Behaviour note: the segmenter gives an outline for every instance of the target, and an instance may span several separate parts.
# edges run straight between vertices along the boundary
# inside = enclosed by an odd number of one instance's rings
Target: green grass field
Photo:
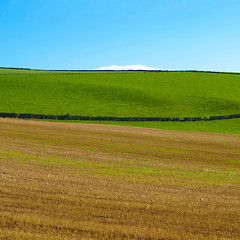
[[[69,113],[70,115],[93,116],[144,117],[205,117],[223,115],[240,114],[240,75],[197,72],[78,72],[56,71],[44,71],[0,69],[0,112],[31,113],[62,115]],[[227,120],[215,121],[211,123],[206,122],[192,123],[161,123],[157,122],[145,123],[141,122],[135,123],[130,122],[126,123],[113,123],[115,124],[139,126],[168,129],[174,129],[196,131],[205,131],[227,133],[239,133],[238,127],[240,122],[237,118],[236,120]]]
[[[210,132],[216,133],[235,134],[240,134],[240,119],[229,119],[227,120],[202,121],[192,122],[191,121],[187,122],[164,122],[158,121],[160,122],[150,121],[75,121],[67,120],[63,121],[59,120],[52,120],[50,121],[57,122],[63,122],[82,123],[86,123],[114,125],[129,126],[136,127],[153,128],[157,129],[176,130],[187,131]]]

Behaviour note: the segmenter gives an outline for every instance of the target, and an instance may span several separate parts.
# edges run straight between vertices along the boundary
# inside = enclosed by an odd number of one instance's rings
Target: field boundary
[[[180,117],[182,118],[174,117],[124,117],[98,116],[92,117],[94,116],[79,116],[77,115],[73,116],[68,113],[69,114],[63,115],[51,115],[41,114],[23,113],[17,114],[19,113],[0,113],[0,117],[3,118],[9,118],[30,119],[41,119],[62,120],[76,120],[97,121],[152,121],[171,122],[169,121],[176,122],[197,121],[209,121],[216,120],[233,119],[240,118],[240,114],[237,114],[225,116],[221,116],[199,117]]]

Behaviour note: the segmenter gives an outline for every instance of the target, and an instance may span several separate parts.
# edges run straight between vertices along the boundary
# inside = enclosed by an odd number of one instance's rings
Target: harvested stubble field
[[[239,152],[240,140],[240,135],[173,131],[105,125],[44,122],[39,121],[4,119],[0,119],[0,214],[0,233],[1,239],[212,239],[240,239],[240,156]]]

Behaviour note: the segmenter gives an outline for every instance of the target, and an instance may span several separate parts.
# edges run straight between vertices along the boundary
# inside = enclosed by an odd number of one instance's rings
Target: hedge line
[[[68,114],[64,115],[52,115],[38,114],[24,113],[20,114],[14,113],[0,113],[0,117],[5,118],[10,118],[31,119],[45,119],[66,120],[80,120],[101,121],[176,121],[180,122],[189,121],[207,121],[216,120],[229,119],[240,118],[240,114],[231,115],[225,116],[221,116],[201,117],[197,117],[171,118],[151,117],[106,117],[100,116],[96,117],[84,116],[72,116]]]

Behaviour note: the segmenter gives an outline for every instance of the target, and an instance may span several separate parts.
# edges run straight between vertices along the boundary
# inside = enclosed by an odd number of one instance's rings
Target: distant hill
[[[61,115],[69,113],[70,115],[91,116],[135,117],[198,117],[223,116],[240,113],[240,75],[208,73],[200,72],[136,72],[132,71],[116,72],[105,72],[85,71],[81,72],[53,71],[44,71],[4,69],[0,69],[0,112],[46,114],[57,114]]]

